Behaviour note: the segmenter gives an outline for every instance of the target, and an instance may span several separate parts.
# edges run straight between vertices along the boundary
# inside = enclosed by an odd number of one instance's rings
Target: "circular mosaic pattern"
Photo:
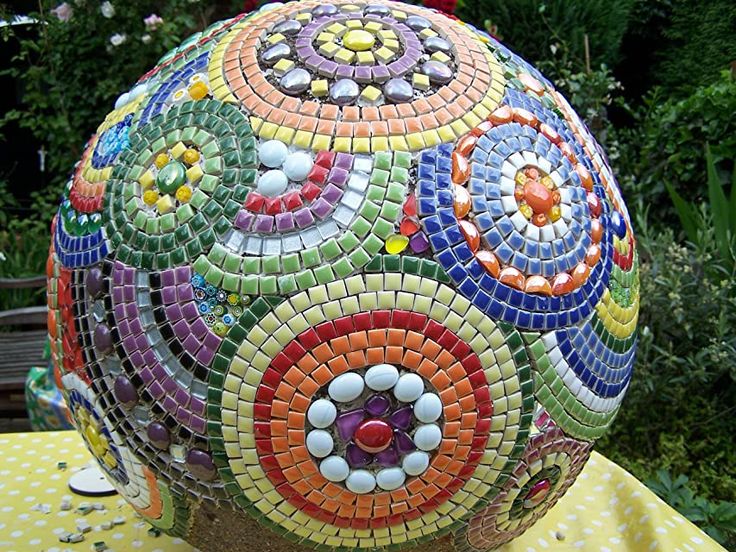
[[[71,176],[54,222],[47,266],[50,341],[56,376],[86,443],[123,495],[148,522],[203,549],[229,551],[259,539],[272,552],[335,550],[489,550],[513,539],[543,515],[576,478],[594,443],[613,422],[632,377],[639,303],[638,259],[631,220],[604,153],[573,109],[541,73],[485,33],[437,11],[387,0],[309,0],[272,5],[219,23],[189,37],[123,94],[89,141]]]
[[[565,492],[581,471],[590,454],[591,444],[568,438],[557,428],[532,436],[521,460],[514,470],[504,489],[488,507],[469,520],[467,530],[456,538],[457,550],[477,552],[495,549],[519,535],[548,511]]]
[[[257,116],[256,133],[263,138],[275,138],[305,147],[355,153],[386,150],[414,150],[456,139],[476,121],[480,121],[499,103],[504,85],[497,61],[471,31],[440,14],[406,5],[399,6],[380,0],[371,4],[356,4],[338,1],[326,5],[311,0],[272,9],[252,21],[236,25],[217,45],[210,66],[210,81],[217,97],[225,101],[240,102]]]

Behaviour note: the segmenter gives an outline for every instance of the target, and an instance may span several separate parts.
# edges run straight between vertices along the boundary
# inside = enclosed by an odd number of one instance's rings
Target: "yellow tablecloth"
[[[0,435],[0,549],[7,552],[89,550],[94,542],[104,541],[109,548],[117,551],[188,552],[195,550],[181,540],[163,535],[154,538],[147,533],[148,525],[135,516],[133,510],[118,496],[96,499],[73,495],[66,484],[71,473],[87,465],[91,458],[79,436],[73,431],[8,434]],[[503,548],[502,552],[519,552],[583,550],[600,552],[657,550],[665,552],[720,551],[725,550],[662,501],[631,475],[595,451],[577,482],[546,516],[522,536]],[[74,511],[61,511],[60,504],[64,495],[71,495],[73,508],[85,501],[103,503],[107,510],[93,511],[84,517]],[[80,544],[59,543],[58,535],[65,532],[76,532],[76,519],[85,519],[93,528]],[[99,525],[118,516],[125,516],[126,522],[105,531]],[[41,504],[49,504],[51,511],[47,514],[37,508]],[[67,462],[67,471],[59,470],[57,462]]]

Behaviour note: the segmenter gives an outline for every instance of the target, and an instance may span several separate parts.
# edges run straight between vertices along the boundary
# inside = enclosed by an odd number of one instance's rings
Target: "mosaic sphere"
[[[320,550],[400,550],[487,551],[520,535],[551,508],[580,474],[594,443],[612,423],[629,383],[636,344],[639,280],[631,220],[603,151],[570,105],[537,70],[482,31],[439,12],[391,1],[308,0],[274,5],[224,21],[190,37],[120,97],[87,146],[67,186],[55,221],[48,265],[49,326],[56,369],[76,427],[119,493],[151,524],[204,550]]]

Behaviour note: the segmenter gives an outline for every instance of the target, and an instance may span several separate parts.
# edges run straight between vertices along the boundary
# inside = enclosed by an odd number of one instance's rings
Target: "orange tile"
[[[335,135],[341,137],[353,137],[353,127],[354,127],[353,123],[345,122],[338,122],[336,126],[336,130]]]
[[[328,362],[330,369],[335,376],[339,375],[349,370],[349,366],[344,356],[339,356],[332,359]]]
[[[454,387],[448,387],[440,392],[440,397],[442,400],[443,404],[449,404],[456,403],[458,399],[456,391]]]
[[[415,331],[407,331],[404,340],[404,346],[409,349],[416,351],[420,351],[423,344],[425,340],[423,335]]]
[[[443,435],[446,438],[451,438],[456,437],[460,434],[461,424],[457,420],[452,422],[447,422],[444,424]]]
[[[416,117],[409,116],[408,118],[404,119],[405,124],[407,133],[415,133],[424,131],[420,118]]]
[[[358,369],[364,367],[368,364],[364,351],[352,351],[346,355],[346,359],[351,369]]]
[[[313,117],[319,113],[321,104],[313,101],[306,101],[302,103],[301,110],[301,114]]]
[[[331,135],[334,133],[336,124],[334,121],[326,120],[319,119],[316,129],[316,134],[327,135]]]
[[[467,412],[467,411],[462,414],[461,422],[462,428],[473,428],[476,426],[478,417],[477,412]]]
[[[459,404],[454,404],[444,406],[444,412],[445,420],[448,421],[456,420],[460,419],[462,412]]]
[[[354,517],[355,512],[355,508],[348,504],[343,504],[340,508],[337,514],[341,517],[346,518],[350,518]]]
[[[452,115],[453,119],[457,119],[462,117],[466,112],[456,101],[455,103],[451,103],[446,106],[446,108],[450,113]]]
[[[355,515],[356,518],[365,519],[369,519],[373,517],[372,514],[372,508],[356,508]]]
[[[418,369],[423,359],[422,355],[415,351],[409,350],[405,350],[404,355],[402,361],[402,365],[410,369],[414,370]]]
[[[457,440],[445,438],[441,442],[439,449],[439,453],[449,456],[453,455],[458,444]]]
[[[308,116],[301,116],[299,124],[298,129],[309,132],[314,132],[317,127],[318,119],[314,117]]]
[[[420,120],[424,129],[427,130],[434,129],[438,127],[439,123],[433,113],[423,114],[425,115],[420,116]]]
[[[360,122],[355,124],[354,133],[354,137],[371,137],[371,126],[369,122]]]
[[[296,466],[292,466],[282,470],[283,474],[287,480],[287,481],[292,482],[299,480],[303,477],[300,470]]]
[[[424,341],[420,351],[427,359],[434,360],[441,350],[442,348],[438,343],[428,339]]]
[[[396,107],[399,117],[404,118],[414,117],[417,114],[411,104],[405,103],[401,104],[397,104]]]
[[[286,419],[288,415],[289,409],[289,404],[285,402],[277,400],[274,400],[271,406],[271,416],[277,418]]]
[[[322,509],[329,512],[333,513],[337,513],[339,509],[342,505],[338,501],[330,499],[326,499],[321,505]]]
[[[364,331],[350,333],[349,336],[350,345],[353,350],[365,349],[368,345],[367,333]]]
[[[430,379],[431,383],[435,386],[435,388],[439,390],[443,390],[449,386],[451,382],[450,378],[442,371],[437,371],[434,376]]]
[[[295,388],[287,383],[282,381],[279,385],[275,393],[275,396],[284,401],[289,402],[295,392]]]
[[[388,128],[388,124],[384,121],[375,121],[370,123],[371,127],[371,131],[373,136],[387,136],[389,133]]]
[[[466,372],[464,367],[458,362],[456,362],[450,366],[446,370],[446,372],[453,382],[456,382],[466,377]]]
[[[406,135],[406,126],[403,119],[394,118],[388,120],[388,129],[389,135]]]
[[[456,461],[464,462],[468,457],[472,447],[465,445],[459,445],[455,451],[454,457]],[[455,463],[453,460],[452,467]]]
[[[379,107],[379,111],[381,119],[385,120],[390,122],[391,119],[395,119],[399,117],[398,112],[395,107],[396,106],[390,105],[384,105]]]
[[[446,350],[442,350],[434,360],[443,370],[447,370],[456,360],[454,356]]]
[[[366,359],[369,364],[380,364],[384,362],[385,358],[385,350],[381,347],[375,347],[366,349]]]
[[[296,387],[303,381],[306,376],[300,369],[293,367],[286,372],[283,378],[283,380]]]
[[[382,330],[368,330],[368,342],[371,347],[378,347],[385,346],[387,342],[387,335],[386,330]]]
[[[400,502],[396,503],[392,503],[391,506],[391,510],[392,514],[397,514],[405,512],[409,510],[409,505],[405,502]]]
[[[289,428],[303,429],[305,427],[305,423],[306,417],[304,413],[291,411],[288,415],[287,422]]]
[[[444,86],[438,91],[438,95],[440,95],[445,101],[445,106],[450,102],[454,101],[457,95],[450,87]]]
[[[417,477],[409,482],[406,487],[409,492],[413,494],[417,494],[421,492],[426,488],[426,484],[422,480],[421,478]]]
[[[363,494],[361,495],[357,495],[356,506],[358,509],[365,508],[372,508],[374,503],[373,495],[369,494]]]
[[[472,442],[475,435],[473,429],[462,429],[458,438],[458,443],[462,445],[470,445]]]
[[[312,353],[319,362],[323,363],[334,357],[334,355],[331,349],[327,343],[322,343],[313,349],[312,348]]]
[[[400,488],[390,492],[391,500],[394,502],[399,502],[407,499],[409,495],[405,488]]]
[[[330,345],[335,355],[341,355],[346,353],[352,350],[350,346],[349,339],[347,336],[343,336],[330,340]]]
[[[289,450],[289,445],[287,437],[272,437],[271,442],[274,453],[280,453]]]
[[[328,120],[337,120],[340,110],[338,106],[331,104],[322,104],[320,112],[320,118]]]
[[[388,330],[388,337],[387,344],[394,346],[403,346],[406,333],[404,330],[392,328]]]
[[[458,402],[459,402],[461,408],[464,412],[473,411],[476,407],[476,403],[475,398],[473,394],[469,394],[464,397],[460,398]]]
[[[299,494],[305,495],[312,490],[307,482],[303,478],[293,483],[292,482],[292,486]]]
[[[470,382],[466,377],[455,383],[454,387],[459,398],[460,397],[465,397],[472,394],[473,390],[472,386]]]
[[[372,517],[385,517],[389,515],[390,515],[391,511],[390,507],[387,505],[383,505],[381,506],[375,506],[373,509],[373,513]]]
[[[343,488],[338,486],[333,483],[328,482],[322,489],[323,494],[328,497],[333,498],[339,497],[339,496],[344,490]]]
[[[385,354],[385,362],[393,364],[397,364],[401,363],[403,355],[404,347],[397,347],[387,346]]]
[[[374,505],[380,506],[387,505],[391,503],[391,494],[388,492],[380,492],[374,495]]]
[[[298,388],[304,395],[310,397],[319,389],[320,385],[316,381],[311,378],[306,378]],[[296,399],[300,395],[295,395],[294,399]]]
[[[463,110],[467,112],[473,108],[473,102],[466,96],[464,95],[457,98],[457,102]]]
[[[285,420],[272,419],[270,422],[270,428],[271,436],[287,436],[287,424]]]
[[[435,482],[436,485],[442,488],[446,487],[453,479],[453,475],[445,472],[440,474]],[[452,474],[457,473],[456,471]]]
[[[447,109],[443,107],[434,114],[437,120],[440,125],[445,125],[449,123],[454,120],[453,116]]]
[[[431,104],[425,99],[421,98],[412,102],[411,106],[412,105],[416,113],[419,115],[431,113],[433,109]]]
[[[425,357],[416,371],[421,375],[427,379],[431,379],[436,372],[438,368],[436,364],[430,360]]]
[[[362,108],[362,120],[367,121],[378,121],[380,118],[379,108],[372,106],[367,106]]]
[[[407,503],[410,508],[414,509],[423,504],[426,500],[423,495],[419,494],[411,496],[407,499]]]
[[[356,106],[347,106],[342,108],[342,120],[347,121],[355,122],[360,121],[360,108]]]

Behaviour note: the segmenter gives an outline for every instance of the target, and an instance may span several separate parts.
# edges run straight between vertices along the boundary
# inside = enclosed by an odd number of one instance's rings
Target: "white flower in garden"
[[[112,18],[115,14],[115,9],[111,2],[105,1],[100,5],[100,10],[103,16],[107,18]]]
[[[127,36],[125,34],[117,33],[110,37],[110,42],[113,46],[117,46],[116,47],[121,45],[127,40]]]
[[[60,21],[65,22],[69,21],[73,14],[73,9],[71,5],[65,2],[50,10],[50,13],[56,16]]]
[[[152,38],[150,34],[145,34],[141,36],[141,41],[145,44],[149,44],[152,40]]]
[[[148,17],[144,18],[144,22],[146,29],[150,31],[154,31],[163,23],[163,19],[159,16],[155,14],[150,14]]]

